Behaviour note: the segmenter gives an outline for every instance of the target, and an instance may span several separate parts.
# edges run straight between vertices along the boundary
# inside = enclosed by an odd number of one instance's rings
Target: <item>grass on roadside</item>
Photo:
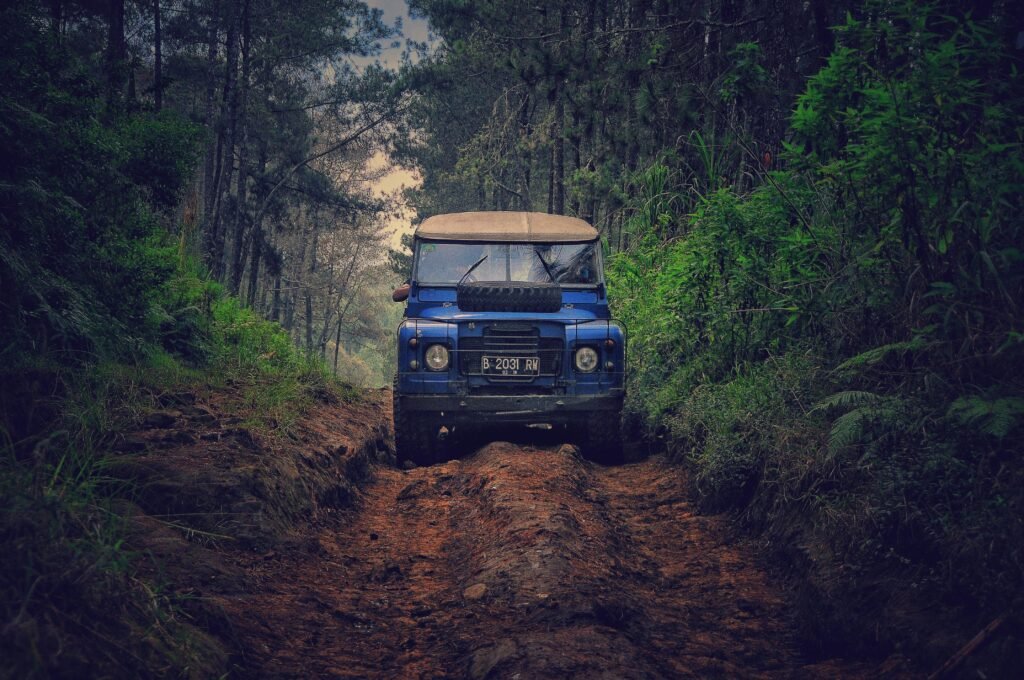
[[[193,625],[173,594],[139,576],[139,557],[125,543],[136,490],[131,483],[108,474],[108,448],[116,433],[135,426],[176,394],[221,392],[239,396],[223,404],[249,427],[270,435],[285,433],[315,401],[334,403],[357,398],[357,392],[334,379],[320,361],[294,348],[285,330],[245,309],[214,285],[186,272],[173,282],[153,313],[162,343],[142,345],[135,360],[104,360],[70,367],[65,357],[51,357],[4,369],[4,395],[0,403],[0,523],[0,650],[3,674],[15,677],[153,676],[212,677],[226,671],[227,655],[220,645]]]

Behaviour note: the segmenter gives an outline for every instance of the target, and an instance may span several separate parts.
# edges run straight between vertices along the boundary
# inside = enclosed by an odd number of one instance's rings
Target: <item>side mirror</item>
[[[392,298],[394,302],[402,302],[408,299],[410,292],[410,284],[404,283],[398,287],[393,291]]]

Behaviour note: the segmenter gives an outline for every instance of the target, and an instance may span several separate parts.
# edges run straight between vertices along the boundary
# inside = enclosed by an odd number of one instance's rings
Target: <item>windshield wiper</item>
[[[484,255],[471,266],[468,269],[462,276],[458,282],[456,286],[460,286],[467,277],[484,261],[488,258],[488,255]]]
[[[541,254],[539,247],[535,247],[534,252],[537,257],[541,262],[545,270],[549,276],[552,283],[557,283],[556,279],[551,270],[548,264],[545,260]]]

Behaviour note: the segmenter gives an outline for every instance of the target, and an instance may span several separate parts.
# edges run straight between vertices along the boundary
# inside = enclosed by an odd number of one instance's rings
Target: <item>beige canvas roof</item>
[[[577,242],[594,240],[599,235],[595,228],[579,218],[533,212],[469,212],[438,215],[427,219],[416,229],[416,235],[422,238],[443,240],[533,242]]]

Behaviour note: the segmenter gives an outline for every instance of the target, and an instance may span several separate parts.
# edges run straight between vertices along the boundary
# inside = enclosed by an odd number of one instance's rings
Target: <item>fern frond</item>
[[[882,361],[890,354],[896,352],[902,353],[920,351],[934,346],[936,342],[930,342],[919,336],[908,341],[886,344],[863,352],[841,363],[834,371],[842,372],[857,368],[876,365]]]
[[[961,424],[977,427],[982,433],[1001,438],[1007,435],[1019,425],[1024,415],[1024,398],[1009,397],[990,399],[974,395],[959,398],[952,403],[947,412],[947,416],[957,419]]]
[[[869,432],[879,435],[885,432],[897,431],[906,428],[905,414],[909,404],[901,397],[884,396],[862,391],[848,391],[838,393],[823,400],[816,405],[814,409],[825,409],[844,406],[855,406],[855,408],[840,416],[833,421],[829,436],[829,449],[832,456],[847,447],[863,442]]]
[[[882,399],[880,395],[865,391],[850,390],[836,393],[825,398],[820,401],[813,407],[812,411],[825,410],[836,408],[852,406],[860,404],[875,403]]]
[[[870,409],[861,407],[845,413],[834,421],[829,436],[829,451],[833,455],[847,447],[860,442],[864,433],[864,425],[870,414]]]

